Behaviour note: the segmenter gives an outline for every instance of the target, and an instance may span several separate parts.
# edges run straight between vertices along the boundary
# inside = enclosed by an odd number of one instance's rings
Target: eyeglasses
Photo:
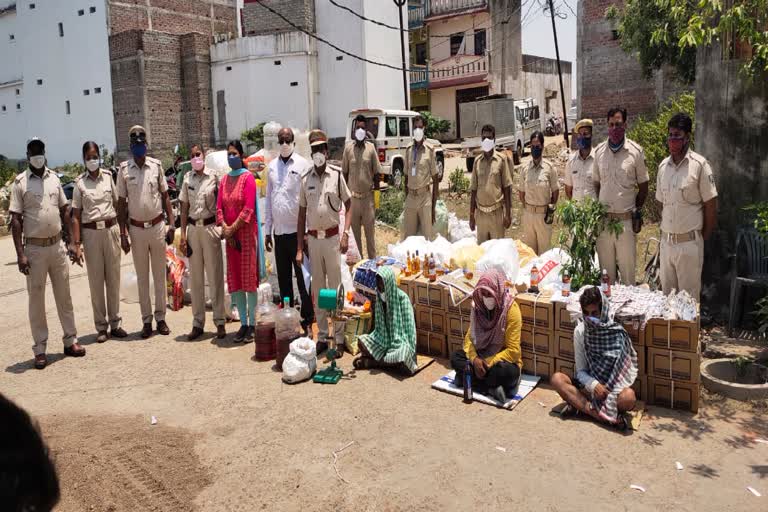
[[[146,142],[146,134],[144,133],[135,132],[130,135],[130,139],[132,143],[136,142],[137,143],[142,143]]]
[[[286,137],[280,138],[282,137],[278,137],[278,143],[282,145],[283,144],[289,144],[293,143],[293,139],[291,139]]]
[[[191,154],[191,157],[202,157],[203,155],[203,153],[201,152],[195,152]]]

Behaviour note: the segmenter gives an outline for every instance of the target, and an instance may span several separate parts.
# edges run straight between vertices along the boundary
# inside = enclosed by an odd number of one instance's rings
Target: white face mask
[[[484,297],[483,300],[485,306],[488,311],[490,311],[494,310],[496,306],[496,302],[495,298],[491,297]]]
[[[483,151],[487,153],[493,151],[495,147],[495,140],[486,138],[482,140],[481,145]]]
[[[29,158],[29,162],[32,167],[36,169],[42,169],[45,165],[46,161],[46,157],[43,155],[39,155],[37,156],[33,156]]]
[[[89,171],[94,172],[100,168],[100,160],[97,158],[93,159],[85,161],[86,167]]]
[[[424,130],[421,128],[415,128],[413,132],[413,137],[416,142],[421,142],[424,138]]]
[[[326,164],[326,155],[320,152],[317,152],[313,154],[313,162],[315,166],[315,167],[319,168]]]
[[[361,128],[357,128],[355,131],[355,136],[356,140],[360,142],[364,141],[366,136],[366,132],[365,130]]]
[[[280,145],[280,153],[281,157],[286,158],[290,157],[292,155],[294,146],[293,143],[284,143]]]

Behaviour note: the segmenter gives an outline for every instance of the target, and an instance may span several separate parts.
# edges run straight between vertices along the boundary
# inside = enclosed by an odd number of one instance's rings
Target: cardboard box
[[[667,320],[654,318],[648,321],[645,328],[645,346],[653,348],[659,348],[691,352],[698,352],[699,342],[699,321],[689,322],[678,320]]]
[[[402,290],[407,294],[409,298],[412,305],[415,305],[415,282],[414,278],[410,276],[401,275],[398,287]]]
[[[555,372],[563,373],[569,377],[573,381],[574,377],[575,369],[574,363],[572,361],[555,358]]]
[[[553,355],[560,360],[573,362],[575,357],[574,351],[573,332],[564,332],[556,329],[554,336],[554,348]]]
[[[643,375],[638,375],[634,383],[631,387],[635,392],[636,398],[638,400],[644,400],[647,395],[647,377]]]
[[[455,337],[463,339],[468,331],[470,324],[470,316],[457,315],[448,313],[447,316],[447,321],[446,334],[450,337]]]
[[[535,355],[524,351],[522,354],[523,368],[523,372],[530,375],[539,376],[547,380],[555,371],[554,358],[546,356]]]
[[[700,354],[692,352],[687,352],[653,348],[648,347],[647,350],[647,375],[654,378],[665,379],[688,382],[695,384],[700,383]]]
[[[459,315],[468,317],[471,313],[472,305],[473,302],[471,296],[467,298],[457,305],[453,304],[452,294],[458,299],[461,293],[449,286],[444,286],[444,303],[445,303],[447,312],[452,315]]]
[[[446,336],[437,334],[423,330],[417,330],[417,353],[432,356],[443,357],[447,357],[447,340]]]
[[[540,295],[537,299],[537,295],[526,293],[517,295],[516,300],[520,308],[523,324],[534,325],[534,304],[535,306],[535,324],[537,332],[540,330],[554,333],[554,305],[548,296]]]
[[[448,357],[450,358],[455,352],[459,351],[463,351],[463,339],[452,337],[448,337]]]
[[[436,334],[445,336],[447,333],[447,316],[445,311],[422,306],[416,306],[414,309],[414,313],[417,329],[428,331]]]
[[[554,356],[554,333],[540,330],[537,326],[534,333],[533,327],[523,323],[521,331],[521,348],[523,352],[535,353],[544,356]]]
[[[647,366],[646,351],[645,347],[640,347],[634,346],[637,354],[638,368],[638,377],[647,375]]]
[[[642,323],[641,319],[636,317],[628,317],[626,318],[618,318],[616,319],[624,328],[629,335],[635,348],[645,346],[645,337],[644,332],[641,327]]]
[[[430,282],[428,278],[422,276],[414,280],[415,300],[415,306],[425,306],[440,310],[446,310],[445,295],[445,285],[438,282]]]
[[[700,385],[691,383],[647,377],[647,393],[645,400],[647,404],[660,406],[674,409],[690,411],[694,413],[698,412],[699,404]]]
[[[554,301],[554,329],[566,333],[572,333],[577,323],[571,319],[571,313],[566,308],[567,303],[560,301]]]

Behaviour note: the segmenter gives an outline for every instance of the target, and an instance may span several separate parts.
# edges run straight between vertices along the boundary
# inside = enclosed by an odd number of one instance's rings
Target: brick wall
[[[314,0],[245,0],[243,11],[243,29],[246,35],[252,35],[294,30],[296,30],[278,16],[258,4],[265,4],[282,15],[296,25],[310,32],[315,32]]]
[[[179,35],[195,32],[211,35],[215,33],[236,32],[237,24],[236,0],[109,0],[110,34],[117,34],[124,31],[138,29],[159,31]]]

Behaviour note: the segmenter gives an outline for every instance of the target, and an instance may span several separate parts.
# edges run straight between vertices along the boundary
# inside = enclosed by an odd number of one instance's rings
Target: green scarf
[[[242,169],[234,169],[228,172],[229,176],[234,178],[238,177],[248,171],[244,168],[240,168]]]

